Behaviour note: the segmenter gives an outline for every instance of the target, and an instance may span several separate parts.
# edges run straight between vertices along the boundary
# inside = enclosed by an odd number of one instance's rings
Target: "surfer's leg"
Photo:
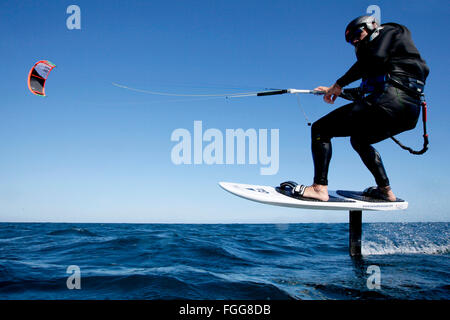
[[[350,127],[351,113],[354,104],[352,103],[335,110],[313,123],[311,130],[311,137],[312,141],[311,146],[312,154],[314,165],[314,182],[312,186],[308,187],[305,191],[304,196],[325,201],[329,199],[327,186],[328,184],[327,176],[332,154],[332,148],[331,139],[334,137],[351,135]]]
[[[320,185],[327,185],[328,183],[327,177],[329,165],[332,154],[331,138],[336,137],[351,136],[351,116],[354,103],[351,103],[335,110],[313,123],[311,130],[311,146],[314,165],[314,183]]]
[[[402,132],[411,129],[415,127],[420,113],[420,100],[410,97],[402,91],[394,87],[389,87],[380,95],[375,95],[367,102],[369,107],[365,109],[361,103],[361,112],[355,112],[354,115],[356,127],[351,137],[351,142],[353,147],[358,153],[366,166],[374,177],[380,191],[391,201],[395,201],[396,198],[390,187],[388,178],[379,153],[374,149],[371,145]]]
[[[365,165],[374,177],[379,190],[391,201],[395,201],[396,198],[390,187],[390,183],[379,152],[371,145],[392,136],[393,129],[393,118],[383,110],[372,107],[369,112],[359,121],[355,131],[352,135],[350,140],[353,148],[359,155]]]
[[[396,197],[390,187],[389,180],[380,155],[378,151],[372,146],[368,143],[360,140],[356,138],[352,137],[351,139],[351,143],[353,147],[359,154],[363,162],[375,178],[378,188],[390,201],[395,201]]]

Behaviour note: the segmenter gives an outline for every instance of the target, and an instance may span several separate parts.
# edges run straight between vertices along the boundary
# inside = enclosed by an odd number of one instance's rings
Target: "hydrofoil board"
[[[361,210],[380,211],[403,210],[408,207],[408,202],[398,198],[395,202],[386,201],[364,196],[363,192],[343,190],[329,191],[329,201],[323,201],[306,198],[298,198],[291,196],[288,192],[277,187],[245,184],[229,182],[220,182],[219,185],[225,190],[242,198],[258,202],[271,205],[296,208],[326,210]]]

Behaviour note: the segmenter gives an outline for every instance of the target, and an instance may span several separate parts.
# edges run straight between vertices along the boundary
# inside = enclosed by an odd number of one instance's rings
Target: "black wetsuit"
[[[331,138],[336,137],[350,137],[352,145],[374,177],[378,186],[383,187],[389,185],[389,181],[379,154],[371,145],[404,131],[412,129],[416,126],[420,111],[420,97],[411,93],[393,86],[388,82],[376,82],[380,85],[362,99],[338,108],[315,122],[312,126],[312,151],[315,170],[314,183],[327,186],[328,169],[332,153]],[[392,78],[404,83],[409,77],[425,82],[429,72],[427,65],[422,59],[411,38],[409,30],[401,25],[390,23],[383,25],[377,37],[370,41],[363,41],[356,49],[357,62],[336,83],[343,87],[359,79],[372,79],[389,74]]]

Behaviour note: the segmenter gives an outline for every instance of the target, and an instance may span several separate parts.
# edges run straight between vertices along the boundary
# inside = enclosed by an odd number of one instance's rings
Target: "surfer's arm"
[[[362,74],[360,62],[356,61],[353,65],[343,76],[336,81],[337,85],[342,88],[355,81],[362,78]]]

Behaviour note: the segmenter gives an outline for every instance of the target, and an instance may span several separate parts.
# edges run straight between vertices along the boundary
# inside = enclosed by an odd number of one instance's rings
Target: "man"
[[[342,88],[354,81],[362,78],[361,88],[363,95],[354,102],[338,108],[312,124],[312,150],[315,172],[313,185],[309,186],[297,185],[293,190],[294,195],[326,201],[329,199],[327,187],[328,182],[327,178],[329,165],[332,153],[331,138],[336,137],[350,137],[351,144],[375,179],[377,186],[365,190],[366,195],[388,201],[395,201],[396,197],[391,189],[389,181],[379,153],[371,145],[415,127],[420,113],[421,95],[429,70],[412,41],[410,31],[404,26],[393,23],[379,25],[373,16],[363,16],[355,19],[347,27],[345,33],[346,41],[355,46],[357,61],[347,72],[330,87],[319,86],[315,90],[325,91],[324,101],[332,104],[342,92]]]

